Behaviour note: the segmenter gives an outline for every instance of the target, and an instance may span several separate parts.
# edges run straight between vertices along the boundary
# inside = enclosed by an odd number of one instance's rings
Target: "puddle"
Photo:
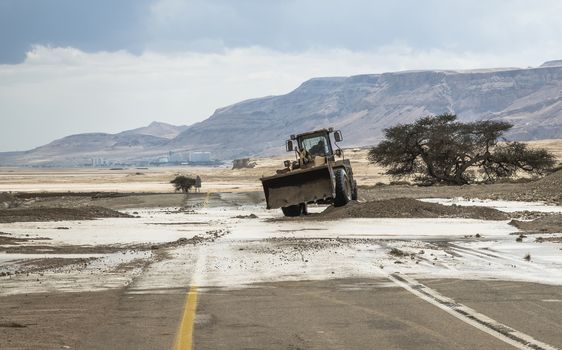
[[[77,221],[31,222],[0,224],[0,231],[11,232],[13,237],[22,237],[31,238],[38,236],[49,238],[52,245],[100,245],[123,244],[154,243],[170,242],[182,238],[190,238],[208,229],[207,224],[212,223],[213,217],[203,217],[198,220],[194,220],[186,213],[169,213],[169,209],[155,210],[136,210],[127,211],[127,213],[138,212],[139,218],[108,218],[93,220]],[[69,227],[60,231],[59,227]]]

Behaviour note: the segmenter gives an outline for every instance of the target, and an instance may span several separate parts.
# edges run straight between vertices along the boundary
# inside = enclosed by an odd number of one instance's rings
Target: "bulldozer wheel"
[[[283,207],[281,208],[284,215],[288,217],[294,217],[299,216],[302,214],[303,210],[303,206],[302,204],[298,204],[296,205],[292,205],[287,207]]]
[[[334,206],[338,207],[346,205],[350,201],[352,197],[352,187],[346,172],[344,169],[336,169],[335,174],[335,185],[336,195],[334,199]]]
[[[357,184],[355,180],[353,182],[353,188],[351,198],[353,200],[357,200],[358,198],[358,193]]]

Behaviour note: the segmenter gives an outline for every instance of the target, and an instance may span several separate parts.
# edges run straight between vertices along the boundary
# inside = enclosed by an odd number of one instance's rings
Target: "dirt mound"
[[[529,189],[533,192],[533,194],[545,197],[550,201],[557,202],[562,202],[562,169],[555,172],[538,180],[528,184]]]
[[[366,202],[365,203],[351,202],[347,205],[342,207],[329,207],[321,213],[314,217],[324,219],[361,218],[466,218],[488,220],[505,220],[509,218],[507,214],[492,208],[482,207],[462,206],[449,206],[433,203],[428,203],[409,198],[392,199]]]
[[[4,209],[11,208],[16,206],[20,203],[19,202],[11,193],[5,192],[0,192],[0,209]]]
[[[535,183],[547,188],[554,189],[560,191],[560,188],[562,188],[562,169],[554,172],[536,181]]]
[[[27,239],[20,238],[16,238],[10,237],[0,236],[0,246],[9,245],[16,245],[22,242],[25,242],[26,240]]]
[[[0,202],[14,201],[13,200],[15,199],[13,195],[7,192],[0,192]]]
[[[528,234],[535,233],[562,233],[562,214],[555,215],[551,215],[542,217],[532,221],[527,221],[511,220],[510,224],[514,226]]]
[[[238,215],[233,217],[233,218],[242,219],[254,219],[258,218],[258,216],[252,213],[248,215]]]
[[[23,222],[46,221],[81,220],[89,220],[99,218],[128,217],[132,217],[132,216],[110,209],[101,207],[89,206],[76,208],[51,208],[47,207],[33,208],[19,208],[0,210],[0,223]]]

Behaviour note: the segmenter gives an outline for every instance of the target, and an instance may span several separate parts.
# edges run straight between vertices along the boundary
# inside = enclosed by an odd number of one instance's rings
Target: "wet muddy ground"
[[[100,218],[117,217],[129,217],[129,215],[115,211],[114,210],[101,207],[87,206],[77,208],[60,208],[52,207],[16,208],[0,210],[0,223],[21,222],[61,221],[76,220],[88,220]]]
[[[238,252],[259,254],[266,257],[271,254],[286,255],[284,259],[290,260],[299,255],[305,260],[303,252],[312,252],[316,255],[341,249],[356,249],[358,245],[377,252],[372,259],[390,258],[394,264],[404,264],[404,256],[416,264],[430,263],[433,267],[437,258],[422,257],[424,248],[444,252],[451,241],[475,242],[487,242],[501,233],[501,241],[539,244],[543,247],[560,241],[560,207],[526,202],[489,202],[483,203],[458,200],[454,203],[443,199],[414,200],[408,197],[364,202],[354,202],[340,208],[322,206],[310,208],[311,215],[299,218],[285,218],[277,211],[264,211],[261,193],[243,193],[193,194],[188,197],[175,194],[65,194],[33,195],[29,193],[15,198],[19,201],[16,208],[2,210],[4,216],[12,221],[0,225],[0,273],[4,276],[27,275],[31,273],[43,273],[66,266],[67,271],[81,271],[94,263],[102,266],[107,263],[110,272],[121,265],[140,265],[131,261],[139,260],[149,264],[157,253],[160,257],[169,255],[168,251],[184,246],[206,245],[226,238],[231,245],[240,245]],[[239,239],[230,239],[233,228],[241,232],[242,241],[252,242],[247,248]],[[90,205],[101,200],[108,206],[120,207],[119,211]],[[393,249],[409,251],[402,256],[390,253]],[[181,202],[181,206],[160,208],[165,203],[172,204]],[[74,206],[74,208],[54,208],[48,204]],[[134,208],[140,199],[146,208]],[[529,249],[529,253],[535,262],[539,257]],[[116,261],[114,257],[121,255],[128,258]],[[124,204],[129,196],[131,200],[128,209]],[[435,245],[434,241],[441,241],[442,245]],[[421,241],[411,239],[423,236]],[[465,233],[461,237],[456,231]]]

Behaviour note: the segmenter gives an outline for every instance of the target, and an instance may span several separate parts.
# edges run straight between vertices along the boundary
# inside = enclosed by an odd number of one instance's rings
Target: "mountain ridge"
[[[96,134],[101,140],[91,140],[91,134],[83,134],[83,144],[75,147],[78,151],[69,155],[77,159],[101,155],[127,161],[166,154],[170,152],[203,151],[211,152],[216,159],[228,159],[256,155],[271,155],[283,152],[283,144],[288,135],[313,129],[332,126],[343,130],[345,146],[365,146],[375,144],[382,139],[384,129],[399,123],[409,123],[422,116],[440,114],[445,112],[457,114],[462,122],[486,119],[507,121],[515,125],[506,137],[513,140],[562,139],[562,60],[547,62],[536,68],[504,68],[465,70],[420,70],[358,75],[346,77],[321,77],[309,79],[287,94],[250,99],[217,109],[209,118],[189,126],[174,126],[170,124],[155,122],[148,126],[113,134]],[[64,149],[56,141],[11,158],[23,163],[41,164],[58,162]],[[80,134],[61,139],[72,143],[74,137],[80,138]],[[6,156],[0,155],[0,163],[6,164]]]

